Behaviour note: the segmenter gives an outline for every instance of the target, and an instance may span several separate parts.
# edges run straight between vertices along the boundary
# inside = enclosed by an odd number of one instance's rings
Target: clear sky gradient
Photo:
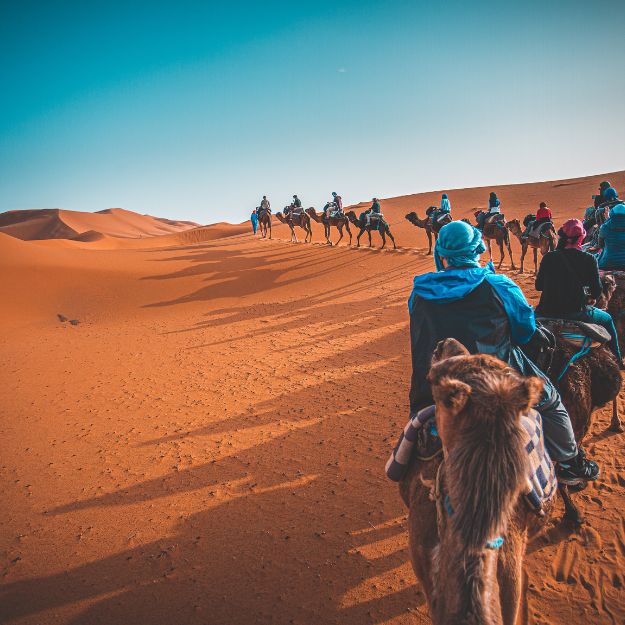
[[[0,210],[54,207],[91,211],[116,206],[161,216],[206,222],[243,220],[266,193],[277,211],[297,192],[305,205],[321,206],[334,190],[348,203],[427,190],[561,178],[625,169],[625,2],[613,0],[494,2],[381,1],[213,2],[0,1]]]

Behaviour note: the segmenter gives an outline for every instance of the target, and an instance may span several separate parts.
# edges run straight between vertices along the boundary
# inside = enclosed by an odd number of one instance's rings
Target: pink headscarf
[[[580,249],[583,242],[586,236],[586,232],[582,222],[578,219],[570,219],[564,223],[558,232],[558,235],[566,241],[564,247],[567,249]]]

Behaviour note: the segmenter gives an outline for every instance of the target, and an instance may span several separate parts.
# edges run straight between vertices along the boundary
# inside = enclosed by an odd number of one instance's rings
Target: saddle
[[[560,340],[577,348],[587,347],[590,349],[599,347],[610,341],[611,337],[607,330],[599,325],[583,321],[567,320],[554,318],[540,317],[540,322],[552,331],[555,336]]]
[[[533,225],[529,228],[528,237],[538,239],[544,236],[545,237],[547,236],[546,232],[552,228],[553,226],[552,222],[541,222],[543,223]]]
[[[491,214],[485,213],[486,215],[484,222],[484,226],[489,225],[499,225],[503,227],[503,223],[505,220],[505,216],[500,213],[493,213]]]

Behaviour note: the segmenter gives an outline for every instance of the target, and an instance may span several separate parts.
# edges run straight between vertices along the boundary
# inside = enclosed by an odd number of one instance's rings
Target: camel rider
[[[376,198],[372,198],[372,205],[365,213],[367,221],[365,225],[370,226],[373,219],[377,220],[379,224],[379,222],[383,216],[381,212],[381,208],[379,200]]]
[[[437,207],[433,207],[430,213],[430,217],[433,223],[438,222],[443,219],[445,215],[451,215],[451,206],[450,202],[446,193],[442,194],[440,209]]]
[[[580,249],[586,233],[581,220],[573,219],[567,221],[558,232],[559,239],[556,250],[548,253],[542,259],[536,279],[535,288],[542,293],[536,310],[537,314],[547,317],[590,322],[604,327],[612,337],[608,345],[617,358],[618,362],[622,364],[616,329],[611,314],[592,305],[602,295],[602,287],[596,257]]]
[[[527,238],[531,236],[538,238],[541,232],[543,224],[552,223],[552,214],[545,202],[541,202],[535,219],[525,223],[526,229],[521,238]]]
[[[495,192],[490,192],[489,197],[488,206],[488,210],[485,212],[480,212],[477,217],[478,225],[479,230],[483,230],[486,221],[490,216],[495,215],[500,215],[501,211],[500,207],[501,205],[500,201]]]
[[[264,195],[261,201],[260,205],[260,209],[267,211],[269,213],[271,212],[270,205],[270,203],[266,196]]]
[[[415,277],[413,290],[409,300],[412,365],[412,374],[410,394],[410,412],[415,413],[434,402],[427,378],[434,349],[441,339],[454,338],[459,341],[472,353],[487,353],[499,358],[523,375],[540,377],[544,384],[543,396],[536,408],[543,416],[544,430],[551,458],[558,463],[558,478],[562,483],[575,484],[597,479],[599,467],[578,450],[569,416],[554,385],[521,350],[520,346],[529,342],[536,330],[534,313],[519,287],[505,275],[496,275],[492,263],[483,268],[478,259],[485,250],[481,232],[465,222],[457,221],[446,225],[441,228],[435,250],[436,271]]]
[[[599,194],[594,196],[593,195],[594,205],[595,209],[600,207],[606,200],[605,196],[605,192],[612,187],[611,183],[608,181],[604,181],[600,183],[599,190]]]
[[[290,212],[292,216],[299,216],[303,212],[302,205],[301,201],[296,194],[293,196],[293,200],[290,206]]]
[[[625,204],[619,203],[611,209],[609,219],[599,228],[598,246],[602,251],[597,262],[600,270],[612,270],[625,271]]]
[[[337,194],[336,192],[332,192],[333,200],[334,203],[336,207],[336,211],[338,216],[342,216],[343,214],[343,210],[342,197]]]

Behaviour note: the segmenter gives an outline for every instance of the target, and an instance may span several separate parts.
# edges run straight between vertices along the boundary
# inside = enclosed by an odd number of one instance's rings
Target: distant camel
[[[540,397],[543,383],[537,378],[523,378],[498,359],[485,354],[469,355],[466,348],[452,338],[437,344],[429,377],[436,406],[436,425],[443,447],[443,453],[428,460],[420,460],[414,453],[407,472],[399,486],[401,496],[408,509],[409,550],[413,568],[425,593],[433,625],[514,625],[520,623],[526,599],[523,566],[528,540],[546,526],[553,508],[554,497],[543,503],[542,516],[531,510],[524,495],[528,482],[527,433],[520,419]]]
[[[300,213],[296,220],[290,213],[286,218],[281,212],[277,212],[275,216],[279,221],[288,225],[291,231],[291,242],[298,242],[294,226],[296,225],[302,228],[306,234],[304,244],[312,240],[312,229],[309,215],[304,212]]]
[[[490,260],[492,260],[491,240],[495,240],[500,250],[501,258],[497,268],[501,268],[505,256],[504,251],[504,243],[506,246],[509,253],[512,270],[516,269],[513,258],[508,229],[507,229],[505,220],[502,220],[498,226],[497,223],[485,223],[482,233],[483,237],[486,241]],[[476,211],[474,215],[476,219],[482,211]]]
[[[367,225],[365,213],[362,213],[358,218],[353,210],[346,213],[346,216],[350,222],[361,230],[357,236],[357,247],[360,247],[360,239],[365,230],[368,234],[369,240],[369,247],[372,247],[371,231],[376,230],[379,232],[382,239],[382,249],[384,249],[386,242],[386,235],[388,235],[393,243],[395,250],[397,247],[395,241],[388,224],[385,220],[379,220],[379,224],[375,226],[371,225]]]
[[[269,232],[269,239],[273,238],[272,237],[272,227],[271,212],[266,209],[261,208],[258,213],[259,228],[263,239],[265,238]]]
[[[331,217],[328,219],[324,219],[323,213],[318,214],[312,206],[304,211],[315,221],[323,224],[327,244],[332,245],[330,238],[330,232],[332,226],[336,227],[340,235],[336,245],[343,239],[343,229],[344,227],[349,235],[349,245],[351,245],[352,239],[352,234],[349,225],[349,221],[347,216],[341,217]]]
[[[542,229],[539,237],[522,237],[523,230],[518,219],[509,220],[506,225],[509,231],[519,239],[522,248],[519,273],[524,273],[524,259],[529,247],[533,249],[535,272],[537,274],[537,261],[538,249],[543,257],[547,252],[555,250],[556,244],[556,235],[555,228],[551,222],[547,228]]]

